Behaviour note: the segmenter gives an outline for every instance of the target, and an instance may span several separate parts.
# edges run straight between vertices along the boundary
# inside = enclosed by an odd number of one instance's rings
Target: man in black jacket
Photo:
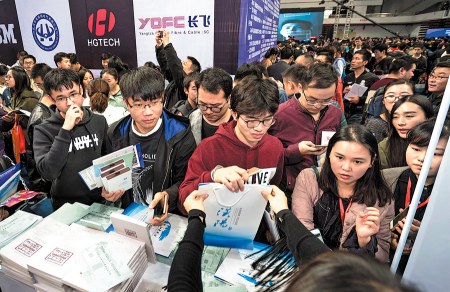
[[[34,156],[37,169],[44,179],[52,182],[50,193],[54,210],[60,207],[67,202],[78,202],[89,205],[93,203],[102,201],[100,189],[89,190],[78,173],[92,165],[92,161],[108,153],[106,138],[108,126],[106,120],[103,116],[94,114],[88,109],[82,107],[83,100],[82,89],[78,75],[71,69],[58,69],[51,70],[44,78],[44,89],[55,102],[57,110],[41,124],[35,127],[33,141]]]
[[[152,224],[162,224],[167,216],[167,211],[174,212],[178,201],[178,188],[184,178],[187,169],[188,161],[196,146],[194,138],[191,132],[188,119],[172,114],[163,108],[164,79],[161,73],[152,68],[142,68],[134,69],[124,75],[120,81],[120,85],[125,103],[129,111],[130,115],[111,125],[108,131],[108,140],[114,152],[130,145],[140,144],[144,166],[138,169],[133,169],[133,175],[132,179],[133,189],[126,192],[120,191],[108,193],[103,189],[102,196],[109,201],[115,201],[121,199],[122,208],[126,208],[130,203],[135,202],[147,205],[151,208],[155,208],[159,202],[165,211],[162,217],[153,219]],[[162,213],[160,209],[154,213]]]
[[[33,136],[34,128],[52,115],[56,108],[55,105],[55,101],[45,92],[31,113],[28,123],[25,136],[26,144],[26,167],[28,174],[30,185],[30,190],[48,193],[50,192],[51,182],[48,181],[42,178],[36,168],[36,163],[34,159],[33,146]],[[31,71],[31,76],[33,79],[38,81],[37,86],[42,86],[43,90],[43,81],[46,74],[52,70],[47,64],[39,63],[34,66]]]
[[[283,82],[282,74],[289,68],[293,58],[294,52],[290,47],[285,47],[281,50],[280,55],[280,60],[267,68],[268,73],[269,77],[273,77],[274,79],[278,81]]]
[[[180,100],[186,100],[187,96],[184,91],[183,81],[185,76],[193,72],[201,72],[201,65],[194,57],[188,56],[183,62],[179,59],[175,50],[169,38],[169,31],[162,30],[157,32],[156,37],[156,56],[162,72],[167,80],[170,82],[164,93],[164,107],[169,110]]]

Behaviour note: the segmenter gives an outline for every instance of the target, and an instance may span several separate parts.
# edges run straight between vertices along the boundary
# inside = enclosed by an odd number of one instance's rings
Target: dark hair
[[[320,255],[302,267],[300,269],[293,278],[285,291],[300,291],[304,292],[321,291],[384,291],[388,292],[419,291],[414,288],[402,283],[399,277],[389,271],[389,267],[368,256],[357,255],[349,252],[339,251],[335,252],[328,252]]]
[[[118,73],[116,69],[115,68],[111,68],[107,67],[109,68],[102,70],[103,72],[102,71],[102,76],[106,73],[112,76],[119,82],[120,82],[119,74]]]
[[[279,104],[279,93],[277,85],[272,81],[268,79],[264,79],[260,77],[250,75],[241,80],[241,82],[234,87],[231,93],[230,107],[238,116],[243,115],[255,115],[267,112],[273,115],[277,111]]]
[[[278,53],[278,52],[277,48],[271,48],[265,53],[264,58],[268,58],[272,55],[277,55]]]
[[[417,125],[408,132],[407,140],[409,144],[413,144],[420,147],[428,147],[435,125],[436,119],[432,118],[428,120]],[[450,130],[448,125],[444,125],[440,134],[439,139],[448,139],[450,134]]]
[[[68,56],[69,54],[70,62],[71,64],[75,64],[79,63],[79,61],[78,56],[74,53],[69,53]]]
[[[388,46],[385,44],[380,44],[382,43],[378,44],[373,47],[373,51],[378,50],[378,51],[383,52],[384,50],[385,54],[387,54]]]
[[[11,72],[15,82],[15,87],[10,89],[12,94],[12,96],[19,97],[21,96],[23,91],[28,90],[32,90],[30,80],[26,72],[23,68],[18,66],[14,66],[9,69]]]
[[[220,68],[208,68],[200,73],[198,78],[196,82],[196,85],[198,89],[201,87],[205,89],[205,90],[214,94],[218,94],[220,90],[223,90],[225,94],[225,99],[228,99],[229,95],[230,95],[232,90],[233,84],[232,78],[227,72]]]
[[[23,57],[23,60],[28,59],[28,58],[33,60],[34,63],[36,63],[36,58],[32,55],[27,55]]]
[[[146,67],[151,68],[157,70],[161,72],[161,70],[160,66],[157,65],[151,61],[146,61],[148,62],[145,62],[143,66]]]
[[[109,95],[110,90],[109,87],[108,83],[104,80],[100,78],[97,78],[92,81],[89,91],[91,109],[99,113],[103,113],[106,109],[108,105]]]
[[[19,50],[17,55],[23,57],[29,54],[28,53],[28,52],[24,50]]]
[[[434,115],[433,107],[430,101],[426,98],[420,95],[411,95],[398,100],[394,105],[391,110],[391,114],[388,121],[389,125],[389,132],[387,140],[387,159],[390,167],[397,167],[406,166],[406,159],[405,155],[406,151],[408,145],[406,140],[400,137],[397,131],[393,125],[393,117],[396,110],[402,105],[407,102],[410,102],[416,104],[421,107],[425,114],[426,119],[431,119]]]
[[[54,55],[54,59],[55,65],[56,65],[64,59],[62,58],[68,58],[70,61],[70,57],[69,54],[68,54],[64,52],[59,52]]]
[[[292,57],[294,53],[292,49],[289,47],[285,47],[281,50],[280,55],[280,59],[288,59]]]
[[[433,70],[437,68],[450,68],[450,61],[445,61],[437,63],[435,67],[434,66]]]
[[[374,135],[364,126],[357,124],[352,124],[344,127],[334,134],[330,140],[327,149],[325,160],[318,180],[318,184],[321,190],[339,196],[336,177],[331,168],[330,156],[333,148],[336,143],[342,141],[355,142],[364,146],[370,153],[372,165],[366,172],[357,182],[354,190],[353,201],[359,203],[369,206],[373,206],[377,203],[381,208],[392,201],[392,194],[390,189],[387,185],[381,173],[380,167],[380,163],[377,140]]]
[[[73,89],[73,82],[77,86],[81,85],[79,78],[77,73],[70,69],[66,69],[56,68],[47,73],[44,78],[44,88],[46,93],[51,97],[51,91],[61,91],[63,88],[68,89]]]
[[[305,62],[309,64],[311,66],[315,63],[314,60],[314,58],[313,54],[307,53],[304,54],[299,56],[300,58],[300,56],[304,56],[305,60]]]
[[[47,73],[51,71],[51,67],[44,63],[39,63],[34,65],[31,71],[31,78],[35,78],[40,77],[43,79]]]
[[[249,76],[251,76],[249,75],[259,77],[261,78],[262,76],[257,67],[249,63],[245,63],[238,67],[234,78],[234,82],[236,83],[241,81],[244,77]]]
[[[319,56],[325,56],[326,58],[326,63],[331,64],[333,62],[333,58],[330,54],[330,52],[324,51],[320,52],[316,55]]]
[[[192,63],[191,68],[193,72],[200,72],[201,70],[201,66],[198,60],[195,58],[191,56],[187,56],[187,60],[188,58]]]
[[[183,81],[183,86],[185,89],[189,89],[189,87],[192,81],[196,82],[197,79],[199,75],[199,73],[195,72],[191,72],[190,74],[186,75]]]
[[[83,91],[83,97],[86,97],[86,93],[88,89],[89,88],[85,88],[84,83],[83,81],[86,74],[86,73],[90,73],[92,77],[94,77],[93,73],[88,69],[84,68],[86,69],[82,69],[77,73],[79,77]]]
[[[357,51],[353,54],[355,55],[358,54],[362,56],[363,61],[365,61],[369,62],[371,58],[371,53],[364,49],[362,49]]]
[[[413,83],[412,83],[407,80],[402,79],[398,79],[389,83],[384,87],[383,98],[384,100],[384,97],[389,88],[399,85],[408,85],[413,93],[414,94],[415,87],[414,87]],[[390,118],[390,114],[386,109],[384,105],[383,104],[385,114],[388,121]]]
[[[259,73],[259,78],[260,76],[267,77],[268,77],[268,72],[266,67],[262,62],[256,61],[251,62],[253,63],[249,63],[257,69]]]
[[[117,80],[119,80],[121,76],[125,73],[130,69],[129,65],[123,62],[120,57],[116,56],[111,56],[109,59],[108,65],[108,69],[111,68],[116,69],[117,72],[119,77]]]
[[[120,86],[124,100],[130,98],[134,101],[137,99],[141,99],[144,101],[155,100],[162,97],[164,92],[164,78],[162,74],[158,71],[154,69],[145,67],[141,67],[139,68],[133,69],[123,75],[120,81]]]
[[[110,53],[104,52],[106,53],[102,53],[101,56],[101,60],[107,60],[111,58],[112,54]]]
[[[291,65],[288,69],[283,72],[282,76],[283,82],[288,81],[290,81],[296,84],[298,84],[302,82],[306,77],[308,72],[308,70],[305,66],[298,64],[293,64],[295,65]]]
[[[2,76],[6,75],[8,71],[8,67],[4,64],[0,64],[0,76]]]
[[[316,88],[323,89],[328,88],[334,84],[336,85],[338,81],[338,76],[337,72],[333,66],[329,64],[322,63],[318,63],[312,65],[309,69],[304,79],[300,80],[301,84],[304,89],[309,88]]]
[[[406,70],[410,70],[413,66],[413,65],[417,63],[416,58],[415,60],[412,56],[406,55],[399,58],[394,59],[391,63],[389,67],[389,73],[397,73],[399,72],[401,68],[404,68]]]

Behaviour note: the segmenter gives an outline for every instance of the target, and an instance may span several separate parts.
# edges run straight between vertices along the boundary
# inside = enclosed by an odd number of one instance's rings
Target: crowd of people
[[[414,192],[450,73],[450,42],[438,40],[388,38],[323,41],[316,44],[285,41],[270,49],[263,60],[240,65],[233,75],[217,67],[202,69],[198,60],[191,56],[180,60],[166,30],[155,37],[155,49],[158,65],[150,62],[139,68],[131,68],[117,56],[105,53],[99,58],[103,67],[100,79],[81,65],[75,53],[57,53],[54,58],[55,69],[23,51],[18,53],[17,61],[13,66],[0,65],[2,153],[14,158],[17,154],[9,132],[14,125],[20,124],[25,134],[25,150],[20,152],[24,188],[47,193],[55,210],[68,202],[113,204],[124,209],[134,201],[156,209],[151,224],[161,224],[171,212],[189,217],[188,229],[173,262],[168,285],[171,291],[202,291],[200,267],[205,223],[209,224],[202,202],[208,198],[197,191],[199,183],[222,182],[232,193],[243,190],[251,175],[249,169],[276,169],[271,181],[272,192],[262,194],[274,212],[283,235],[281,240],[274,242],[263,219],[255,240],[273,245],[273,251],[290,251],[294,262],[302,268],[298,274],[294,268],[283,274],[280,269],[272,278],[286,276],[291,292],[299,288],[313,291],[360,284],[360,291],[406,291],[413,288],[401,285],[389,271],[386,265],[394,255],[405,220],[392,229],[388,226],[395,216],[408,207]],[[132,189],[109,192],[104,188],[89,190],[77,173],[91,165],[93,159],[139,142],[144,163],[142,168],[132,169]],[[437,146],[399,268],[399,274],[403,274],[429,199],[449,136],[450,110],[444,109],[448,116]],[[352,277],[338,281],[339,271],[353,269]],[[322,137],[324,132],[335,133],[325,146]],[[315,281],[319,267],[328,281]],[[313,228],[320,231],[323,243],[310,233]],[[269,252],[264,261],[278,254]],[[272,282],[267,277],[261,283]]]

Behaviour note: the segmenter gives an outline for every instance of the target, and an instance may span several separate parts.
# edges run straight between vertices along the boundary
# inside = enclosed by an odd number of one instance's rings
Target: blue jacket
[[[169,194],[169,211],[172,212],[176,209],[178,198],[178,189],[185,176],[189,159],[195,149],[196,145],[193,135],[190,129],[189,119],[174,115],[164,109],[162,114],[163,122],[163,134],[158,144],[153,182],[154,193],[165,191]],[[113,151],[121,149],[130,145],[129,136],[132,120],[131,116],[127,116],[111,125],[108,131],[108,141]],[[126,208],[134,200],[130,189],[122,197],[122,208]]]

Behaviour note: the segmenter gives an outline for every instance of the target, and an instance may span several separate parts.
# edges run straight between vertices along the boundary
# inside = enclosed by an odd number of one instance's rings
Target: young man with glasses
[[[325,152],[326,147],[321,146],[322,131],[336,131],[340,128],[341,110],[332,104],[332,100],[335,93],[338,76],[336,71],[330,64],[317,63],[310,68],[304,78],[300,80],[301,89],[300,93],[300,97],[294,97],[281,105],[278,111],[275,115],[276,123],[270,128],[269,133],[279,138],[283,145],[284,149],[284,159],[285,169],[280,187],[286,192],[289,202],[295,185],[295,181],[300,171],[313,165],[317,165],[317,156]]]
[[[55,101],[56,111],[43,123],[35,127],[33,144],[34,154],[37,169],[44,179],[52,182],[50,194],[54,208],[57,209],[67,202],[71,203],[78,202],[89,205],[93,203],[102,201],[100,189],[89,190],[78,173],[92,165],[92,161],[108,153],[106,137],[108,126],[103,116],[93,114],[89,109],[82,107],[83,100],[81,84],[78,75],[71,69],[54,69],[47,74],[44,79],[45,92]]]
[[[121,77],[120,84],[124,101],[130,114],[112,125],[108,131],[108,139],[113,151],[121,149],[130,145],[140,144],[144,164],[142,168],[133,169],[132,180],[133,188],[126,192],[120,191],[108,193],[103,189],[102,195],[106,200],[114,202],[120,199],[121,207],[125,208],[132,202],[148,205],[152,208],[162,205],[162,209],[156,209],[155,214],[163,216],[152,219],[152,224],[162,224],[167,216],[167,211],[172,213],[176,211],[178,199],[178,188],[185,176],[188,161],[196,146],[194,138],[190,130],[188,119],[171,113],[163,108],[164,80],[163,75],[154,69],[142,67],[131,71]]]
[[[254,167],[261,168],[276,168],[276,172],[269,183],[278,185],[281,180],[283,169],[283,146],[277,138],[267,134],[269,127],[275,123],[274,115],[278,108],[279,102],[279,96],[278,89],[275,83],[269,80],[253,76],[247,76],[232,90],[230,100],[231,114],[235,120],[221,125],[214,135],[202,141],[191,157],[185,179],[180,187],[179,205],[181,210],[185,200],[191,192],[197,189],[199,183],[212,182],[223,183],[230,191],[237,192],[244,189],[244,184],[249,178],[248,170]]]
[[[191,113],[189,117],[192,132],[196,141],[197,145],[204,139],[214,135],[220,124],[231,121],[233,118],[229,106],[229,96],[232,90],[233,82],[231,77],[225,70],[218,68],[208,68],[200,73],[196,83],[198,94],[198,109]]]
[[[432,104],[435,114],[437,115],[439,111],[442,100],[446,87],[450,74],[450,61],[445,61],[437,64],[433,70],[430,74],[428,78],[428,90],[429,94],[428,98]],[[447,121],[450,121],[450,109],[447,115]]]

